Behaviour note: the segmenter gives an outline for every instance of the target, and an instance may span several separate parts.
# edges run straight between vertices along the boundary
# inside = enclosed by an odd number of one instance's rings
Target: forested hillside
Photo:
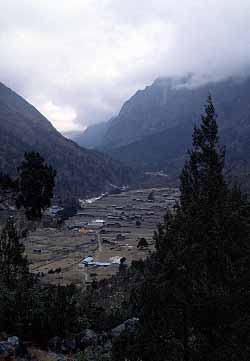
[[[198,86],[190,75],[189,77],[177,79],[173,78],[159,78],[151,86],[139,91],[124,104],[118,116],[112,119],[100,145],[100,139],[96,147],[104,150],[115,158],[135,167],[141,167],[145,170],[158,170],[162,169],[170,175],[178,174],[185,158],[186,150],[191,144],[191,136],[193,125],[200,123],[200,115],[203,111],[203,100],[211,93],[219,116],[218,121],[221,131],[221,138],[227,147],[227,155],[226,164],[227,168],[234,168],[234,173],[245,176],[248,171],[250,158],[249,154],[250,108],[250,77],[233,78]]]
[[[77,132],[76,134],[70,135],[69,133],[69,138],[74,140],[75,142],[81,146],[88,148],[96,148],[102,144],[103,140],[104,137],[107,131],[112,120],[109,121],[100,123],[89,126],[84,132]]]
[[[111,184],[120,185],[127,184],[130,180],[131,173],[119,163],[96,151],[90,151],[82,148],[72,141],[65,138],[55,129],[47,119],[43,116],[30,104],[3,84],[0,84],[0,169],[1,171],[12,175],[16,173],[16,166],[21,162],[25,151],[38,151],[43,157],[53,168],[57,170],[56,185],[56,193],[63,197],[74,196],[72,197],[84,196],[88,194],[96,194],[109,189]]]

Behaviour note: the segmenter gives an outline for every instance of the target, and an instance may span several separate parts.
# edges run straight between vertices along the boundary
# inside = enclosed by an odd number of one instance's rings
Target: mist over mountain
[[[51,124],[46,118],[37,111],[34,107],[21,97],[3,84],[0,82],[0,171],[11,174],[16,174],[16,168],[20,163],[23,158],[24,152],[33,150],[39,152],[47,162],[57,170],[56,185],[56,193],[63,197],[78,197],[101,192],[110,188],[112,184],[121,185],[128,182],[130,175],[128,169],[122,167],[119,163],[96,151],[92,151],[82,148],[72,141],[62,136]]]
[[[112,119],[106,122],[103,122],[89,126],[84,132],[78,132],[80,131],[69,134],[69,132],[68,137],[73,140],[81,146],[88,148],[95,148],[102,145],[103,139],[109,127],[112,120]]]
[[[185,158],[186,151],[191,145],[191,135],[194,124],[199,124],[201,115],[204,109],[204,105],[209,94],[212,95],[218,117],[221,140],[227,147],[227,164],[234,167],[234,172],[247,168],[250,158],[249,147],[250,125],[250,77],[229,78],[225,80],[201,85],[196,84],[191,75],[183,78],[157,78],[154,83],[143,90],[138,90],[122,107],[117,117],[106,123],[107,129],[100,143],[100,133],[94,147],[104,150],[115,158],[120,160],[131,166],[140,167],[146,170],[158,170],[163,169],[171,174],[177,174]],[[98,127],[106,129],[102,124],[96,126],[95,131]],[[91,145],[93,147],[95,139],[93,137]],[[88,134],[88,130],[84,133]]]
[[[187,122],[192,126],[200,120],[200,114],[202,113],[204,104],[208,95],[212,94],[219,118],[219,123],[222,128],[234,127],[238,117],[246,117],[248,113],[250,81],[249,78],[245,79],[229,79],[219,82],[196,87],[187,79],[182,80],[168,79],[157,79],[151,86],[139,91],[124,104],[118,116],[114,118],[103,140],[103,146],[110,148],[117,148],[141,139],[146,136],[154,134],[178,126]]]

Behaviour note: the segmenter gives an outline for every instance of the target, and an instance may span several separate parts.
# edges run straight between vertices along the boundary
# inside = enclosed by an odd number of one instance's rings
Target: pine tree
[[[31,293],[31,288],[35,278],[29,273],[29,269],[27,259],[24,253],[24,246],[20,241],[20,237],[16,230],[14,222],[12,218],[10,218],[2,231],[0,238],[0,287],[1,291],[0,296],[0,331],[19,332],[20,328],[23,328],[25,324],[28,324],[27,317],[30,311],[29,308],[29,300]]]
[[[250,209],[249,201],[235,185],[232,189],[226,183],[223,172],[225,155],[225,149],[219,145],[218,130],[215,111],[210,96],[199,128],[195,127],[193,135],[193,146],[180,177],[180,203],[174,214],[168,212],[155,235],[156,243],[156,252],[146,263],[145,280],[142,286],[134,292],[132,302],[141,321],[141,333],[133,344],[128,345],[127,352],[131,360],[174,360],[195,361],[248,360],[250,356]]]
[[[20,238],[17,232],[14,224],[13,219],[10,218],[7,222],[6,226],[3,229],[0,238],[0,275],[1,283],[5,285],[8,288],[15,288],[17,284],[29,274],[27,258],[24,254],[24,245],[20,242]]]
[[[16,203],[18,208],[24,207],[26,215],[29,220],[33,220],[41,218],[43,210],[50,205],[51,198],[53,197],[53,190],[55,183],[55,179],[56,173],[51,167],[46,164],[44,160],[39,153],[33,152],[25,153],[24,158],[25,158],[18,170],[19,177],[18,178],[18,194]]]
[[[9,219],[0,236],[0,332],[14,333],[27,338],[39,340],[40,338],[44,339],[57,335],[63,335],[77,330],[78,324],[77,290],[73,285],[65,286],[54,286],[50,285],[46,286],[40,283],[39,279],[29,272],[28,262],[24,252],[24,246],[20,241],[20,237],[16,229],[13,219]]]

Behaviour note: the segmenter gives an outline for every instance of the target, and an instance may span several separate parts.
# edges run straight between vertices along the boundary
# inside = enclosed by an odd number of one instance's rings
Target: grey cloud
[[[87,125],[107,119],[118,112],[123,102],[139,88],[143,88],[160,76],[181,76],[193,72],[197,83],[249,72],[250,56],[250,0],[184,0],[180,2],[169,0],[128,0],[124,1],[112,0],[9,0],[0,4],[0,45],[1,49],[0,68],[1,80],[34,103],[61,130],[83,128]]]

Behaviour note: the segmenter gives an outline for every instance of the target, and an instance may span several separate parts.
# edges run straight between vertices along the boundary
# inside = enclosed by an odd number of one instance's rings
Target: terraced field
[[[87,202],[82,202],[82,208],[77,215],[67,220],[62,228],[39,228],[29,236],[25,243],[26,251],[31,262],[31,270],[44,273],[44,280],[53,283],[66,284],[72,282],[76,284],[90,282],[94,279],[98,280],[113,275],[119,268],[118,259],[124,257],[128,266],[134,260],[144,258],[154,250],[153,234],[157,226],[161,222],[167,207],[172,207],[178,200],[179,194],[177,189],[169,188],[157,189],[134,190],[115,195],[108,195],[91,203]],[[80,262],[89,255],[98,264],[85,267],[79,267]],[[144,237],[148,243],[148,247],[141,249],[137,249],[138,241]]]

